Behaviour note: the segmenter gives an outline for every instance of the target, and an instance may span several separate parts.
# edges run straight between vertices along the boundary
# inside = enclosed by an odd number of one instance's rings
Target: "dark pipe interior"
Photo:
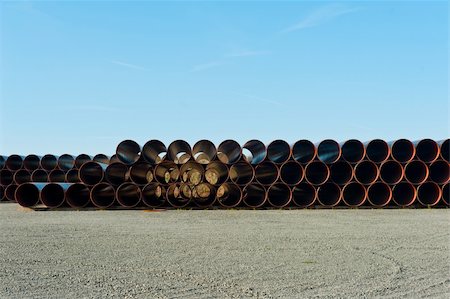
[[[177,208],[185,207],[186,206],[190,203],[192,194],[189,189],[188,185],[175,184],[171,184],[167,190],[166,197],[171,206]]]
[[[23,159],[21,156],[17,155],[10,155],[6,160],[5,165],[7,169],[12,171],[19,170],[23,165]]]
[[[153,170],[152,166],[147,163],[141,162],[139,162],[131,166],[130,171],[130,177],[133,182],[137,184],[142,185],[146,184],[152,181],[153,179]]]
[[[124,207],[134,207],[138,205],[141,199],[141,192],[138,186],[132,183],[125,183],[120,186],[119,187],[117,191],[117,198],[119,203]]]
[[[39,168],[40,164],[40,158],[36,155],[32,154],[25,157],[23,161],[23,165],[26,170],[33,171]]]
[[[390,151],[389,145],[383,140],[379,139],[374,139],[367,144],[366,149],[366,155],[368,159],[376,163],[380,163],[388,159]]]
[[[31,180],[31,173],[28,171],[24,169],[19,169],[21,170],[16,171],[14,175],[14,182],[17,184],[21,184],[26,182],[30,182]]]
[[[202,207],[208,207],[213,205],[215,201],[216,197],[216,192],[215,188],[211,185],[207,183],[202,183],[196,186],[195,187],[195,192],[196,196],[194,196],[194,202],[197,206]]]
[[[281,180],[285,183],[289,185],[295,185],[299,183],[303,178],[304,176],[304,172],[303,168],[298,162],[292,161],[288,161],[282,165],[280,172]]]
[[[255,208],[263,206],[266,201],[267,195],[265,188],[262,185],[258,184],[249,184],[244,190],[244,195],[243,200],[245,205],[249,207]]]
[[[11,184],[7,186],[5,190],[5,195],[6,199],[10,201],[14,201],[15,199],[15,191],[17,190],[18,186],[17,184]]]
[[[169,160],[174,162],[177,164],[183,164],[190,160],[192,153],[192,151],[190,145],[186,141],[182,140],[176,140],[169,145],[168,150],[168,158]]]
[[[427,179],[428,175],[428,170],[427,166],[424,162],[417,160],[408,163],[405,168],[405,176],[408,181],[414,184],[419,184],[423,182]]]
[[[261,141],[257,140],[251,140],[247,142],[246,142],[243,147],[243,154],[247,162],[248,162],[253,165],[254,165],[258,164],[264,160],[267,154],[267,151],[265,145]]]
[[[257,165],[255,169],[255,176],[257,181],[261,184],[266,185],[270,185],[274,183],[278,178],[279,176],[279,172],[278,168],[274,163],[267,161],[266,161]]]
[[[88,205],[90,201],[90,191],[88,187],[83,184],[81,184],[77,183],[72,185],[67,189],[66,194],[66,200],[69,205],[74,208],[80,208],[84,207]]]
[[[271,161],[277,164],[281,164],[288,160],[290,158],[291,154],[291,150],[290,146],[286,141],[282,140],[275,140],[268,145],[267,150],[267,158]]]
[[[442,199],[445,204],[448,205],[450,204],[449,200],[450,194],[449,185],[448,183],[446,184],[442,187]]]
[[[376,181],[378,177],[378,169],[375,163],[367,160],[361,162],[356,165],[355,170],[355,177],[357,181],[363,184],[370,184]]]
[[[414,144],[410,141],[406,139],[399,139],[392,144],[392,157],[396,160],[402,163],[408,162],[409,161],[413,158],[415,153],[415,149]]]
[[[166,191],[165,188],[157,183],[149,183],[143,188],[142,193],[142,200],[145,205],[149,207],[153,207],[154,208],[162,206],[165,202]]]
[[[41,167],[45,170],[50,171],[56,168],[58,163],[58,161],[57,157],[53,155],[47,154],[48,155],[44,155],[41,160]]]
[[[7,169],[3,169],[1,170],[0,171],[0,184],[5,186],[10,184],[13,182],[14,174],[13,172]]]
[[[301,183],[293,188],[292,195],[292,199],[295,205],[299,206],[300,207],[307,207],[315,203],[316,197],[316,191],[315,187],[307,183]]]
[[[205,180],[209,183],[213,185],[218,185],[224,183],[228,178],[228,167],[224,164],[221,162],[217,161],[213,161],[206,166],[205,176]]]
[[[399,206],[408,206],[414,203],[414,202],[416,198],[416,191],[413,185],[409,183],[403,182],[400,183],[394,186],[393,191],[393,201]]]
[[[341,198],[341,190],[337,184],[331,183],[325,183],[325,184],[319,187],[318,190],[318,201],[319,201],[321,205],[331,207],[331,206],[335,206],[340,202]]]
[[[294,160],[295,160],[300,163],[308,163],[314,159],[316,154],[316,150],[315,146],[311,141],[307,140],[298,140],[293,146],[292,153]]]
[[[447,183],[449,179],[449,165],[447,161],[442,160],[438,160],[434,162],[429,166],[429,178],[436,183],[441,184]]]
[[[16,201],[22,206],[27,207],[31,207],[37,205],[39,202],[39,190],[34,184],[30,183],[26,183],[21,185],[16,189],[15,196]]]
[[[211,162],[216,156],[217,152],[217,150],[215,146],[211,141],[207,140],[199,140],[194,146],[192,152],[193,158],[194,156],[195,161],[201,164],[207,164]]]
[[[379,182],[372,184],[368,189],[368,199],[371,204],[376,207],[381,207],[387,205],[390,201],[392,197],[392,193],[390,188],[387,184]]]
[[[360,161],[364,158],[365,153],[365,149],[363,144],[358,140],[354,139],[352,139],[345,142],[342,147],[342,155],[345,160],[351,163],[356,163]]]
[[[31,175],[31,180],[34,182],[48,182],[48,172],[42,169],[38,169],[34,171],[33,171]]]
[[[0,201],[4,199],[5,195],[5,190],[3,186],[1,184],[0,187]]]
[[[65,181],[66,175],[65,177],[65,172],[59,169],[53,169],[48,175],[49,182],[65,182]]]
[[[200,184],[201,181],[202,183],[204,172],[204,166],[203,166],[197,162],[193,161],[189,161],[181,166],[180,171],[181,178],[183,182],[192,183],[190,184],[196,185]]]
[[[356,207],[361,205],[365,202],[366,198],[366,191],[365,187],[361,184],[356,182],[352,182],[345,186],[343,190],[343,200],[346,204],[347,205],[351,207]]]
[[[109,164],[122,162],[117,158],[117,155],[115,154],[111,156],[109,162]]]
[[[73,156],[68,154],[64,154],[59,157],[57,162],[58,166],[61,170],[65,170],[67,171],[75,167],[75,160]]]
[[[242,199],[242,192],[238,186],[234,184],[226,183],[220,186],[217,191],[217,199],[220,204],[224,207],[233,207],[238,206]]]
[[[229,176],[232,181],[233,182],[239,185],[245,185],[250,183],[254,177],[254,172],[253,168],[249,163],[240,161],[230,167]],[[263,164],[258,165],[259,166]]]
[[[418,187],[417,192],[418,201],[423,205],[428,206],[432,206],[436,205],[439,201],[441,196],[441,190],[437,184],[433,182],[427,182],[422,184]]]
[[[5,156],[0,155],[0,170],[4,168],[5,164],[6,158]]]
[[[42,189],[41,194],[41,200],[44,205],[50,208],[55,208],[60,206],[64,203],[65,195],[64,189],[61,185],[52,183],[48,184]]]
[[[449,143],[449,139],[447,139],[443,141],[440,147],[440,154],[442,158],[443,159],[448,162],[450,162],[450,152]]]
[[[114,188],[110,185],[105,183],[101,183],[94,186],[91,191],[91,199],[94,205],[101,208],[105,208],[109,207],[114,204],[115,198],[115,192]]]
[[[79,173],[79,177],[81,181],[87,185],[94,185],[101,182],[103,179],[104,175],[104,171],[102,167],[99,163],[91,161],[92,162],[87,162],[80,168]]]
[[[403,170],[402,165],[398,162],[393,160],[389,160],[385,162],[380,166],[380,177],[382,181],[388,184],[396,184],[402,180],[403,176]]]
[[[105,171],[105,179],[111,184],[116,186],[121,184],[128,180],[129,174],[128,166],[122,163],[118,162],[110,164],[109,164]]]
[[[86,154],[79,154],[75,159],[75,166],[76,168],[80,168],[83,164],[92,160],[92,157]]]
[[[158,164],[156,165],[154,173],[155,179],[159,182],[163,184],[167,184],[171,182],[177,182],[180,175],[180,172],[178,166],[173,162],[169,161],[165,161]]]
[[[268,200],[269,204],[273,207],[279,208],[287,206],[290,203],[292,195],[290,188],[285,184],[280,183],[276,183],[271,186],[268,190]]]
[[[136,162],[140,159],[141,149],[140,145],[134,141],[132,140],[125,140],[118,144],[116,151],[116,154],[119,160],[125,164],[130,165]]]
[[[109,162],[110,158],[107,155],[103,154],[98,154],[93,157],[93,161],[105,164],[109,164]]]
[[[333,163],[339,159],[340,155],[340,147],[338,143],[334,140],[328,139],[321,141],[318,146],[317,153],[319,160],[320,160],[325,163]]]
[[[323,163],[318,161],[313,161],[306,166],[305,174],[308,181],[309,182],[314,185],[318,185],[322,184],[326,182],[330,174],[329,170],[326,164]]]
[[[221,162],[225,163],[226,164],[232,164],[237,162],[241,157],[242,153],[242,149],[240,145],[236,141],[232,140],[224,140],[219,146],[217,152],[217,156]]]
[[[73,183],[80,182],[79,177],[79,173],[78,169],[70,169],[66,174],[65,180],[69,183]]]
[[[436,160],[439,155],[439,150],[440,150],[438,145],[434,140],[428,139],[424,139],[419,141],[416,147],[416,154],[417,158],[425,162],[431,162],[435,160]]]
[[[161,141],[157,140],[149,140],[144,146],[142,152],[142,154],[144,158],[148,163],[153,164],[157,164],[163,161],[165,158],[167,154],[167,149],[165,145]]]
[[[330,166],[330,177],[333,182],[339,185],[344,185],[348,183],[352,179],[353,175],[353,169],[351,165],[347,162],[343,161],[337,161]]]

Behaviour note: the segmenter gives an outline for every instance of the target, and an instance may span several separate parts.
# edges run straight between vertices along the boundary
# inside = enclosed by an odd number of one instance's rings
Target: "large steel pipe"
[[[272,185],[271,185],[268,190],[268,202],[272,207],[277,208],[281,208],[285,207],[290,204],[292,198],[292,194],[291,190],[287,184],[281,183],[276,183]]]
[[[428,139],[423,139],[414,143],[416,148],[416,157],[420,160],[427,163],[430,163],[434,161],[439,157],[440,151],[439,145],[434,140]]]
[[[305,208],[313,205],[317,197],[317,192],[316,188],[312,185],[307,183],[301,183],[297,185],[292,189],[292,200],[294,204],[298,207]]]
[[[387,142],[383,140],[379,139],[375,139],[366,143],[366,157],[371,161],[377,163],[381,163],[385,161],[389,158],[391,151],[389,146]]]
[[[313,161],[316,156],[317,152],[317,150],[315,146],[311,141],[307,140],[297,140],[299,141],[295,142],[292,148],[292,156],[294,160],[300,163],[305,164],[309,163],[309,162]]]
[[[282,164],[288,160],[291,156],[291,150],[290,146],[286,141],[282,140],[273,140],[267,147],[267,158],[274,163],[278,164]]]
[[[222,207],[227,208],[232,208],[237,206],[241,203],[243,195],[241,190],[238,186],[238,185],[231,183],[224,183],[217,189],[216,198],[218,202]]]
[[[442,191],[438,184],[437,184],[433,182],[426,182],[422,184],[417,188],[417,198],[420,203],[425,206],[429,207],[434,206],[439,203],[440,200],[442,195]]]
[[[65,176],[65,181],[69,183],[76,183],[80,182],[79,175],[79,170],[74,168],[68,171]]]
[[[14,173],[13,179],[15,183],[19,185],[23,183],[30,182],[31,180],[31,174],[28,170],[22,169],[20,169]]]
[[[14,179],[14,172],[11,171],[7,169],[3,169],[1,170],[0,171],[0,185],[6,186],[12,183]]]
[[[229,170],[227,165],[219,161],[214,161],[206,165],[206,168],[204,176],[205,176],[205,180],[209,183],[216,186],[220,185],[226,182],[229,176]]]
[[[143,146],[142,153],[143,158],[149,163],[153,165],[162,162],[166,157],[167,153],[167,149],[164,143],[159,140],[150,140]]]
[[[120,162],[115,162],[113,163],[108,165],[105,171],[105,177],[106,181],[110,183],[112,185],[117,186],[125,182],[129,179],[129,170],[128,166]]]
[[[15,171],[21,169],[23,165],[23,159],[25,158],[19,155],[12,155],[8,156],[5,162],[5,168],[11,171]]]
[[[65,198],[68,205],[73,208],[83,208],[89,205],[90,201],[90,192],[89,187],[83,184],[79,183],[75,183],[75,184],[70,185],[66,192],[66,194]]]
[[[257,182],[263,185],[267,186],[271,185],[277,181],[280,175],[280,172],[277,165],[275,163],[268,161],[264,161],[256,166],[255,169],[255,177]]]
[[[93,158],[92,160],[96,162],[102,163],[105,164],[109,164],[110,159],[111,158],[104,154],[96,154]]]
[[[450,156],[449,139],[447,139],[439,141],[440,149],[440,157],[444,160],[450,163]]]
[[[390,187],[386,183],[380,182],[376,182],[368,187],[367,195],[367,199],[372,206],[377,207],[383,207],[389,204],[393,196],[393,192]]]
[[[130,182],[126,182],[121,185],[118,188],[116,192],[116,197],[119,204],[123,207],[127,208],[131,208],[135,207],[140,203],[141,199],[141,191],[139,187],[135,184]]]
[[[204,173],[205,171],[202,165],[197,162],[193,161],[189,161],[181,166],[180,169],[180,176],[183,182],[188,183],[195,185],[196,185],[200,184],[203,180]]]
[[[190,145],[186,141],[182,140],[177,140],[173,142],[169,145],[168,149],[167,160],[172,161],[177,164],[183,164],[190,160],[192,155],[192,151]]]
[[[57,208],[61,206],[65,203],[65,195],[66,191],[70,186],[72,184],[64,183],[47,183],[42,189],[40,195],[40,197],[42,204],[49,208]]]
[[[116,149],[116,154],[118,159],[123,163],[127,165],[129,165],[133,164],[139,160],[140,158],[141,153],[141,149],[140,145],[136,142],[132,140],[125,140],[121,142],[120,142]]]
[[[426,181],[428,177],[429,173],[429,171],[427,165],[423,162],[419,160],[414,160],[405,165],[405,176],[406,180],[414,184],[420,184]]]
[[[281,166],[280,173],[280,177],[283,182],[288,185],[291,186],[295,185],[299,183],[303,180],[304,176],[304,170],[300,163],[291,160],[286,162]]]
[[[339,204],[341,200],[342,196],[342,191],[340,187],[336,184],[331,182],[327,182],[319,187],[317,193],[317,199],[320,204],[325,207],[333,207]]]
[[[216,200],[216,188],[210,184],[208,183],[201,183],[193,187],[193,188],[192,196],[194,204],[201,208],[205,208],[213,206]]]
[[[354,139],[352,139],[345,141],[342,145],[342,155],[343,159],[350,163],[357,163],[359,162],[364,158],[365,154],[365,148],[363,144],[363,143],[358,140]]]
[[[379,171],[380,175],[379,174],[381,181],[382,181],[390,185],[394,185],[400,182],[403,178],[404,174],[404,170],[401,164],[398,162],[394,160],[387,160],[380,165]]]
[[[243,186],[248,184],[251,183],[255,175],[255,172],[253,168],[248,162],[241,161],[232,165],[229,170],[229,177],[233,183],[237,184],[238,185]],[[263,164],[259,164],[258,166],[262,165]]]
[[[164,161],[158,164],[157,164],[154,170],[154,176],[156,180],[160,183],[165,184],[173,183],[178,181],[180,174],[179,168],[178,167],[174,162],[170,161]]]
[[[51,182],[57,182],[59,183],[66,182],[66,174],[63,170],[57,169],[53,169],[55,170],[50,171],[48,175],[48,181]]]
[[[116,163],[120,163],[122,162],[118,159],[117,154],[115,154],[111,156],[109,162],[109,164]]]
[[[79,177],[81,182],[85,184],[90,186],[95,185],[99,183],[103,180],[105,171],[108,165],[92,161],[90,161],[85,163],[80,167],[79,172]]]
[[[266,145],[265,147],[264,143],[258,140],[250,140],[245,143],[242,149],[242,153],[245,160],[249,163],[253,165],[259,164],[260,163],[266,158],[267,152]]]
[[[14,184],[7,185],[5,189],[5,198],[10,201],[14,201],[15,199],[15,191],[17,190],[18,186],[19,185],[12,183]]]
[[[147,206],[151,208],[158,208],[164,206],[166,202],[166,192],[167,192],[166,188],[158,183],[154,182],[152,182],[146,185],[145,185],[141,192],[142,194],[142,202]]]
[[[31,177],[31,181],[37,183],[41,183],[48,182],[48,172],[42,169],[36,169],[36,170],[32,172]]]
[[[367,198],[367,192],[366,188],[361,184],[356,182],[352,182],[347,184],[343,187],[342,195],[342,199],[345,204],[350,207],[358,207],[364,204]]]
[[[356,181],[362,184],[367,185],[374,183],[377,179],[379,175],[379,170],[377,166],[374,162],[367,160],[365,160],[360,162],[356,165],[354,170],[354,174]]]
[[[8,157],[6,157],[2,155],[0,155],[0,170],[4,168],[5,166],[5,162],[7,158]]]
[[[26,156],[23,161],[23,167],[27,170],[31,172],[39,168],[40,166],[40,159],[42,159],[38,156],[33,154]]]
[[[58,159],[55,155],[47,154],[43,156],[40,161],[41,168],[47,171],[50,171],[57,168],[58,164]]]
[[[136,184],[141,185],[145,185],[153,181],[154,176],[153,175],[153,167],[149,164],[145,162],[137,162],[130,167],[129,173],[131,181],[132,181]],[[122,174],[122,176],[127,174]]]
[[[240,145],[236,141],[232,140],[224,140],[218,147],[217,152],[217,156],[219,160],[223,163],[227,164],[231,164],[235,163],[240,160],[240,159],[242,155],[242,149]]]
[[[446,183],[446,184],[442,186],[442,200],[445,205],[449,206],[450,204],[449,198],[450,196],[449,183]]]
[[[57,161],[57,165],[59,169],[66,171],[67,171],[75,167],[75,159],[72,155],[66,154],[62,154],[64,155],[59,156]]]
[[[185,207],[191,202],[192,194],[192,190],[189,185],[182,183],[175,183],[170,185],[167,189],[166,196],[167,200],[172,207],[177,208],[181,208]]]
[[[38,205],[40,202],[40,192],[44,187],[47,184],[43,183],[24,183],[17,187],[17,188],[14,195],[15,199],[21,206],[26,207],[32,207]]]
[[[415,149],[414,145],[410,140],[404,139],[400,139],[395,141],[391,142],[391,155],[393,159],[401,163],[406,163],[410,161],[414,158],[415,154]]]
[[[429,176],[430,180],[436,183],[440,184],[444,184],[448,182],[449,180],[449,171],[450,173],[449,167],[449,163],[446,161],[442,160],[438,160],[429,165]]]
[[[260,184],[256,183],[251,183],[244,188],[243,193],[243,203],[248,207],[253,208],[257,208],[261,207],[266,203],[267,197],[267,192],[264,186]]]
[[[193,157],[197,163],[203,164],[207,164],[214,160],[216,156],[217,152],[217,150],[215,146],[211,141],[207,140],[200,140],[193,146],[192,153]]]
[[[345,161],[338,161],[330,165],[330,180],[339,185],[345,185],[351,181],[353,177],[353,169],[351,165],[351,164]]]
[[[341,149],[339,143],[334,140],[328,139],[327,139],[320,142],[317,148],[317,156],[319,160],[327,164],[330,164],[335,162],[340,158],[341,154]]]
[[[325,163],[318,161],[315,161],[308,163],[305,169],[305,177],[308,182],[314,185],[320,185],[325,183],[328,179],[330,175],[330,171],[328,167]]]
[[[114,205],[115,201],[115,190],[113,186],[107,183],[99,183],[92,187],[90,194],[91,201],[96,207],[103,208],[108,208]]]
[[[394,203],[398,206],[404,207],[412,205],[415,201],[417,196],[417,191],[413,184],[412,184],[408,182],[400,182],[394,186],[392,191],[393,193],[393,199]]]
[[[75,166],[76,168],[80,168],[81,166],[87,162],[92,161],[92,157],[89,155],[85,154],[81,154],[77,156],[76,155],[75,162]]]

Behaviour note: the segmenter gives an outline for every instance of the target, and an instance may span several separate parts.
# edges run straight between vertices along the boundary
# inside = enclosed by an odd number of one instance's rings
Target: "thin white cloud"
[[[271,53],[270,51],[256,51],[245,50],[241,51],[238,51],[225,55],[227,57],[249,57],[254,56],[267,55]]]
[[[220,66],[225,64],[225,62],[221,61],[215,61],[207,63],[196,65],[191,69],[191,72],[197,72],[206,70]]]
[[[359,10],[359,8],[351,7],[347,7],[340,5],[332,5],[324,6],[312,12],[299,22],[282,30],[281,29],[281,33],[286,33],[303,29],[317,26],[329,21],[337,17],[354,12]]]
[[[141,70],[147,70],[147,69],[141,66],[136,65],[128,63],[122,62],[123,61],[112,60],[114,61],[110,61],[114,64],[130,68]]]

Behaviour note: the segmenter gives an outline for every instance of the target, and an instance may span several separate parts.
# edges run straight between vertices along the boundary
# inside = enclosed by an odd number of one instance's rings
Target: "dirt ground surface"
[[[32,211],[11,203],[1,203],[0,208],[0,298],[100,298],[109,297],[132,298],[260,298],[401,297],[417,298],[421,297],[450,298],[450,209],[282,210],[178,210],[154,212],[141,210],[128,211]]]

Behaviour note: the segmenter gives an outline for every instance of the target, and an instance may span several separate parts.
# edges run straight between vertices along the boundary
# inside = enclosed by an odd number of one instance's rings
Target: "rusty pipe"
[[[438,184],[444,184],[448,182],[449,180],[449,172],[450,172],[449,168],[449,164],[447,161],[441,160],[437,160],[429,165],[429,176],[430,180]]]
[[[281,165],[280,174],[281,181],[286,184],[290,186],[296,185],[302,181],[304,177],[304,170],[300,163],[296,162],[297,161],[290,160]]]
[[[292,154],[290,145],[286,142],[286,141],[278,139],[280,140],[275,140],[270,143],[267,147],[267,159],[272,162],[276,164],[282,164],[288,160],[291,156],[291,154]]]
[[[216,186],[220,185],[224,183],[228,180],[229,174],[229,170],[227,165],[219,161],[212,161],[212,162],[206,165],[206,169],[204,175],[206,181],[211,184]]]
[[[268,189],[268,195],[267,200],[270,205],[275,208],[282,208],[287,206],[290,204],[292,197],[292,192],[288,185],[283,183],[278,182],[271,185]]]
[[[394,203],[398,206],[404,207],[409,206],[413,204],[417,196],[417,191],[413,184],[412,184],[408,182],[400,182],[394,186],[392,191],[393,193],[393,199]]]
[[[341,147],[342,151],[342,158],[346,161],[350,163],[357,163],[361,161],[362,161],[365,156],[366,152],[364,144],[360,141],[355,139],[351,139],[344,142]]]
[[[383,140],[379,139],[373,139],[365,144],[366,148],[366,158],[375,163],[381,163],[387,160],[391,154],[391,150],[387,142]]]
[[[123,207],[127,208],[131,208],[135,207],[140,204],[141,198],[141,191],[138,185],[135,184],[130,182],[125,182],[119,186],[116,192],[116,197],[119,204]]]
[[[365,186],[357,182],[350,182],[343,187],[342,195],[342,199],[345,204],[350,207],[358,207],[364,204],[367,198],[368,194],[367,190],[366,190]]]
[[[11,171],[15,171],[21,169],[23,165],[23,161],[24,157],[19,155],[14,155],[16,154],[8,156],[5,162],[5,168]]]
[[[23,167],[27,170],[31,172],[39,168],[40,166],[40,159],[42,159],[38,156],[33,154],[26,156],[23,161]]]
[[[5,198],[9,201],[15,201],[15,192],[18,187],[18,185],[14,183],[7,186],[6,185],[5,192]]]
[[[116,149],[116,154],[118,159],[123,163],[127,165],[129,165],[133,164],[139,160],[141,155],[141,149],[140,145],[136,142],[132,140],[125,140],[121,142],[120,142]]]
[[[200,184],[203,180],[204,174],[205,171],[203,166],[197,162],[193,161],[188,161],[187,163],[183,164],[180,168],[180,176],[182,181],[189,184],[196,185]]]
[[[190,160],[192,156],[192,152],[191,147],[186,141],[182,140],[175,140],[169,145],[168,149],[167,158],[168,160],[173,162],[176,164],[183,164]]]
[[[40,162],[41,168],[47,171],[50,171],[57,168],[57,165],[58,159],[55,155],[49,154],[47,154],[42,157]]]
[[[40,193],[46,184],[44,183],[24,183],[20,185],[19,185],[16,190],[14,194],[15,199],[18,204],[24,207],[32,207],[38,205],[40,202]]]
[[[64,183],[47,183],[42,189],[40,193],[40,197],[42,204],[49,208],[57,208],[61,206],[65,203],[65,195],[67,190],[70,186],[72,184]]]
[[[167,184],[177,182],[179,178],[180,174],[179,168],[178,167],[174,162],[170,161],[164,161],[158,164],[157,164],[154,170],[154,177],[159,183],[163,184]],[[169,191],[168,189],[167,192]]]
[[[437,184],[433,182],[426,182],[418,186],[417,191],[417,198],[421,205],[429,207],[434,206],[438,204],[440,200],[442,195],[442,191],[438,184]]]
[[[115,201],[115,190],[113,186],[107,183],[99,183],[95,185],[91,189],[90,193],[90,197],[91,201],[96,207],[101,208],[108,208],[114,205]]]
[[[85,184],[90,186],[95,185],[103,181],[104,177],[105,170],[108,166],[105,164],[92,161],[88,161],[81,166],[79,170],[79,178],[81,182]]]
[[[120,162],[115,162],[113,163],[108,165],[105,171],[105,178],[107,182],[114,186],[116,186],[120,185],[128,180],[130,175],[129,172],[129,167],[126,165]]]
[[[62,154],[64,155],[59,156],[57,162],[57,164],[58,168],[64,171],[67,171],[75,167],[75,159],[72,155],[66,154]]]
[[[404,172],[405,172],[405,176],[406,180],[413,184],[420,184],[426,181],[428,177],[429,173],[429,171],[427,165],[423,162],[419,160],[414,160],[406,164]]]
[[[248,184],[252,182],[252,181],[255,176],[255,171],[252,166],[248,162],[240,161],[230,166],[229,172],[229,177],[232,182],[238,185],[243,186]],[[261,165],[263,164],[259,164],[257,167]]]
[[[298,207],[305,208],[311,206],[315,203],[317,196],[317,192],[316,188],[312,185],[308,183],[301,183],[292,188],[292,200],[294,204]]]
[[[386,161],[381,163],[380,167],[379,168],[379,176],[381,180],[382,181],[390,185],[394,185],[398,183],[403,179],[404,175],[404,169],[402,165],[398,162],[394,160],[388,160]]]
[[[336,162],[340,157],[342,152],[339,143],[334,140],[330,139],[325,139],[318,144],[317,149],[317,155],[318,159],[324,163],[329,164]]]
[[[59,169],[55,169],[51,171],[50,171],[48,175],[48,181],[51,182],[60,183],[65,182],[66,175],[64,171]]]
[[[260,184],[256,183],[252,183],[248,185],[243,189],[243,203],[248,207],[253,208],[257,208],[261,207],[266,203],[268,194],[264,186]]]
[[[317,152],[317,150],[315,146],[311,141],[303,139],[304,140],[299,140],[295,142],[292,148],[292,155],[294,160],[300,163],[305,164],[309,163],[315,159]]]
[[[96,154],[93,158],[92,160],[96,162],[102,163],[105,164],[109,164],[110,157],[106,156],[108,155],[102,154]]]
[[[23,183],[30,182],[31,180],[31,174],[28,170],[22,169],[20,169],[14,173],[13,179],[15,184],[19,185]]]
[[[77,156],[76,155],[75,162],[75,166],[76,168],[80,168],[83,164],[87,162],[92,161],[92,156],[85,154],[81,154]]]
[[[450,163],[450,152],[449,143],[449,139],[445,139],[438,142],[438,143],[440,147],[440,155],[441,159],[442,159]]]
[[[256,165],[260,163],[266,158],[267,152],[266,145],[265,147],[264,143],[259,140],[250,140],[245,143],[242,149],[242,155],[247,162],[253,165]]]
[[[311,184],[316,185],[320,185],[325,183],[328,179],[330,175],[330,171],[328,167],[325,163],[318,161],[312,161],[306,165],[305,172],[305,177],[307,181]]]
[[[267,186],[271,185],[277,181],[280,175],[280,172],[278,166],[273,162],[268,161],[264,161],[256,166],[254,171],[255,173],[255,177],[257,182],[263,185]]]
[[[69,186],[66,192],[65,198],[68,205],[73,208],[83,208],[89,205],[90,201],[90,191],[89,187],[84,184],[80,183],[74,183]]]
[[[391,147],[391,157],[395,160],[401,163],[405,163],[409,162],[414,158],[416,150],[415,149],[414,145],[410,140],[404,139],[399,139],[390,143]]]
[[[351,164],[343,160],[341,160],[331,164],[330,169],[330,180],[339,185],[345,185],[351,181],[353,177],[354,173],[354,171]]]
[[[48,182],[48,172],[42,169],[36,169],[36,170],[32,172],[31,176],[31,180],[32,182],[41,183]]]
[[[424,139],[414,142],[414,143],[416,150],[416,157],[420,160],[426,163],[430,163],[435,161],[439,156],[440,152],[440,148],[438,144],[434,140],[430,139]]]
[[[79,175],[79,170],[74,168],[69,170],[68,170],[66,174],[65,175],[65,181],[69,183],[76,183],[80,182]]]
[[[111,156],[108,164],[118,163],[122,163],[121,162],[118,158],[116,154],[115,154]]]
[[[231,208],[236,207],[241,203],[242,199],[243,196],[242,191],[238,186],[238,185],[231,183],[224,183],[217,189],[216,198],[218,202],[222,207],[227,208]]]
[[[145,185],[153,181],[154,176],[153,175],[153,167],[149,164],[146,162],[137,162],[130,167],[129,174],[131,181],[138,185]],[[122,172],[122,176],[124,175]]]
[[[223,163],[228,164],[233,164],[240,160],[240,159],[242,155],[242,149],[240,145],[236,141],[232,140],[224,140],[218,147],[217,152],[217,156],[219,160]]]
[[[339,204],[342,198],[342,191],[340,187],[336,184],[331,182],[328,182],[318,187],[317,195],[317,199],[320,204],[325,207],[333,207]]]
[[[189,185],[182,183],[175,183],[170,185],[167,189],[166,196],[168,202],[172,207],[177,208],[181,208],[185,207],[191,202],[192,194],[192,190]]]
[[[214,160],[216,156],[217,152],[217,150],[215,146],[211,141],[207,140],[200,140],[193,146],[192,153],[193,157],[197,163],[202,164],[207,164]]]
[[[192,197],[194,204],[201,208],[205,208],[213,206],[216,200],[216,188],[212,185],[208,183],[200,183],[192,188],[193,192],[192,193]]]
[[[364,160],[356,164],[356,165],[354,169],[354,176],[356,181],[360,183],[365,185],[369,185],[375,182],[378,178],[379,174],[379,170],[377,166],[374,162],[368,160]]]
[[[389,204],[389,203],[393,197],[393,192],[390,187],[385,183],[381,182],[377,182],[372,184],[368,187],[367,195],[367,199],[372,206],[377,207],[383,207]]]
[[[167,153],[167,149],[164,143],[159,140],[151,140],[147,142],[146,142],[142,150],[142,155],[144,159],[144,160],[153,165],[156,164],[161,163],[166,157]]]
[[[442,200],[445,205],[449,206],[450,204],[449,198],[450,196],[449,183],[446,183],[446,184],[442,186]]]
[[[151,182],[144,186],[141,193],[142,195],[142,202],[147,206],[151,208],[158,208],[164,206],[166,202],[166,192],[167,192],[166,188],[162,185],[156,182]]]
[[[6,186],[12,183],[13,183],[14,179],[14,172],[11,171],[7,169],[4,169],[0,170],[0,185]]]

